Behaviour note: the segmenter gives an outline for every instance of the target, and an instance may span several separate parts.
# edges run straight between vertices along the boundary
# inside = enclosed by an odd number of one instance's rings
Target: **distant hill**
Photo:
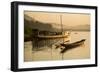
[[[29,17],[31,16],[25,15],[24,18],[24,25],[33,29],[36,29],[48,31],[54,31],[52,32],[57,31],[61,31],[61,24],[51,23],[46,23],[38,21],[36,19]],[[71,26],[63,25],[63,29],[64,31],[69,30],[82,31],[89,31],[90,29],[90,25],[87,24],[83,25]]]
[[[82,31],[90,31],[90,25],[78,25],[76,26],[64,26],[64,30],[69,30]]]
[[[46,23],[38,21],[26,15],[24,17],[24,26],[27,27],[31,28],[32,29],[37,29],[43,31],[51,31],[52,32],[57,31],[61,31],[61,29],[54,28],[52,24],[53,23]]]
[[[77,25],[79,26],[75,26],[73,29],[73,30],[77,30],[86,31],[90,31],[90,25]]]

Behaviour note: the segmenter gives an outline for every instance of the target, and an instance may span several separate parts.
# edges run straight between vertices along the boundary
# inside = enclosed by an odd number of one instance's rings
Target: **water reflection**
[[[65,59],[63,60],[74,59],[83,59],[90,58],[90,32],[81,32],[77,31],[79,32],[72,32],[70,36],[71,39],[69,39],[71,40],[65,43],[69,44],[67,43],[72,43],[79,40],[83,39],[83,38],[87,40],[83,43],[85,44],[77,47],[74,48],[76,49],[72,49],[63,53],[59,53],[65,48],[63,47],[62,46],[57,48],[58,49],[54,49],[57,47],[55,46],[63,42],[63,39],[62,38],[58,39],[59,38],[55,39],[41,39],[40,41],[39,37],[37,40],[37,38],[33,38],[36,39],[32,41],[34,42],[26,42],[25,44],[26,48],[25,46],[25,52],[24,61],[39,61],[54,60],[60,60]],[[66,40],[68,40],[67,38]]]

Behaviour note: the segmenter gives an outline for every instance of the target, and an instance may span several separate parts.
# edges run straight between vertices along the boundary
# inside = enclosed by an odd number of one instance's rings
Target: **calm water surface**
[[[24,60],[25,62],[36,61],[40,61],[55,60],[62,60],[62,54],[59,52],[61,51],[60,48],[56,49],[55,50],[55,45],[53,45],[50,47],[45,46],[40,48],[41,50],[36,51],[32,51],[32,42],[31,41],[29,42],[25,42],[24,45],[25,49],[24,47]],[[63,58],[64,60],[79,59],[85,59],[90,58],[90,32],[84,31],[86,32],[81,31],[83,32],[76,31],[72,31],[74,32],[71,32],[71,34],[69,38],[70,38],[70,42],[68,43],[72,43],[78,41],[82,39],[86,39],[85,43],[83,43],[85,44],[76,48],[70,49],[72,50],[67,51],[63,54]]]

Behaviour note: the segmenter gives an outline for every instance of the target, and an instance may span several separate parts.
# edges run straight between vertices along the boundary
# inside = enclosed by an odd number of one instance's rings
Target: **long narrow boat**
[[[82,40],[72,43],[68,44],[59,44],[65,48],[63,49],[62,49],[61,53],[65,53],[66,51],[70,49],[75,48],[82,45],[82,43],[83,45],[86,39],[82,39]]]

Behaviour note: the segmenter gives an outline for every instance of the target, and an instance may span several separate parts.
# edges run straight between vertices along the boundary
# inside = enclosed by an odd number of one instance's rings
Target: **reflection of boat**
[[[70,49],[75,48],[82,45],[82,43],[83,45],[86,39],[82,39],[82,40],[72,43],[68,44],[59,44],[65,48],[63,49],[62,49],[61,53],[63,53]]]

